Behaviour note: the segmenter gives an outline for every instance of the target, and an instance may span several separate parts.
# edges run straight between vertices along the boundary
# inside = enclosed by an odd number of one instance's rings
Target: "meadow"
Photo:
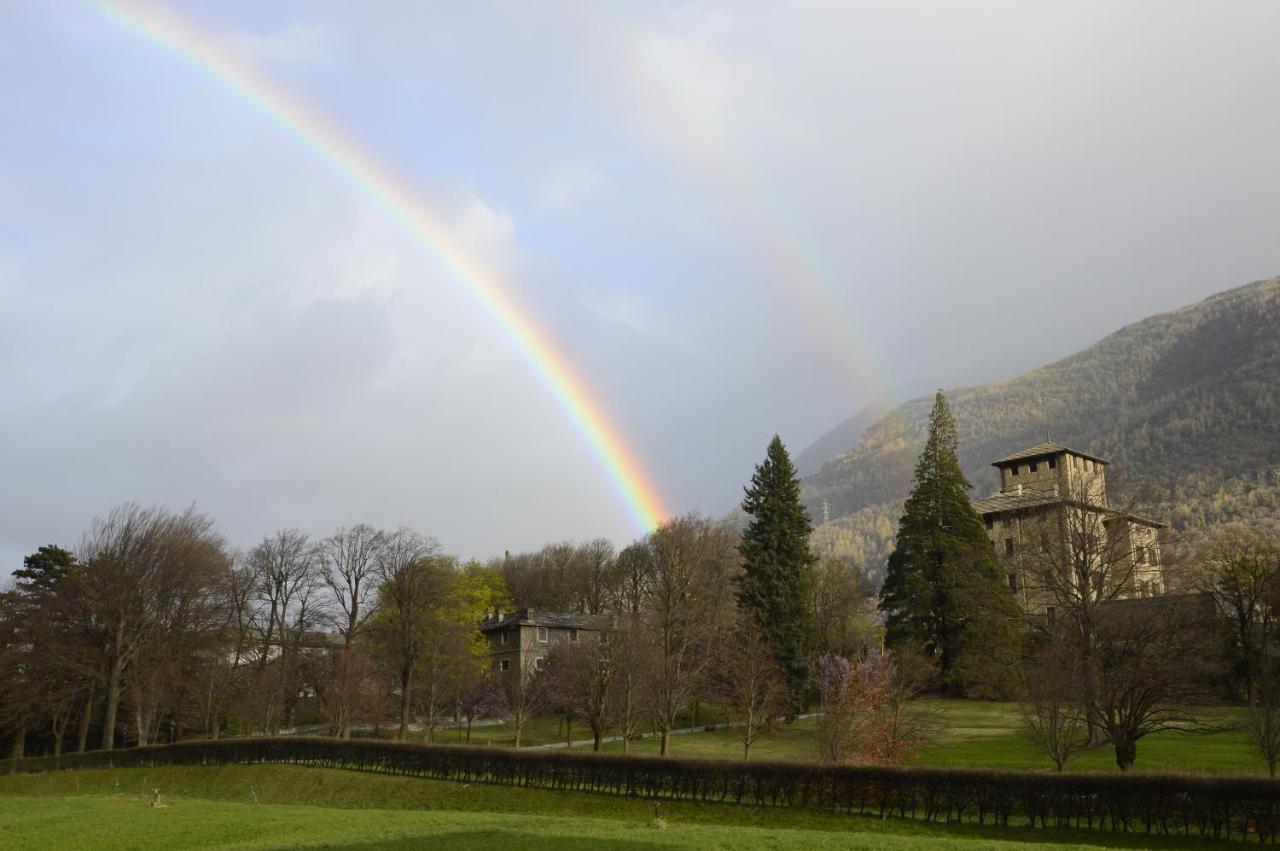
[[[936,729],[929,744],[921,750],[913,764],[952,767],[1052,770],[1052,762],[1026,739],[1017,704],[953,700],[923,700],[916,708],[929,716]],[[1205,712],[1215,727],[1211,732],[1195,733],[1172,731],[1153,734],[1140,741],[1135,772],[1264,773],[1265,765],[1236,726],[1244,719],[1238,710],[1216,709]],[[818,719],[803,718],[764,734],[752,745],[751,758],[763,760],[813,759]],[[671,756],[738,760],[742,755],[741,730],[720,726],[713,730],[672,737]],[[546,717],[531,720],[521,741],[524,746],[564,742],[565,734],[562,718]],[[1072,771],[1107,772],[1117,771],[1112,750],[1106,746],[1083,753],[1069,764]],[[515,736],[507,725],[474,727],[471,738],[472,745],[511,746]],[[654,736],[629,743],[630,754],[658,755],[660,741]],[[724,720],[714,707],[704,706],[699,709],[699,725],[713,725]],[[461,731],[443,730],[434,737],[439,744],[460,741]],[[575,723],[570,732],[574,740],[582,741],[591,735],[585,724]],[[621,742],[606,742],[604,751],[622,752]],[[693,720],[685,716],[679,722],[685,725]]]
[[[732,848],[737,849],[819,848],[860,849],[1045,848],[1076,849],[1103,847],[1203,848],[1205,840],[921,823],[793,810],[664,801],[656,824],[653,802],[594,794],[456,783],[278,764],[84,770],[0,777],[0,845],[15,849],[297,848],[302,847],[380,849],[421,847],[427,841],[436,849],[488,847],[582,849]],[[155,789],[159,789],[161,808],[151,806]]]
[[[599,848],[884,848],[888,849],[969,848],[1205,847],[1205,840],[889,820],[811,811],[675,801],[661,802],[657,827],[653,802],[591,793],[462,783],[288,765],[220,765],[76,770],[45,774],[0,776],[0,845],[6,848],[411,848],[428,842],[439,850],[502,844],[514,848],[594,849]],[[940,729],[915,764],[1049,771],[1051,766],[1023,736],[1016,704],[923,700],[917,708],[935,719]],[[1240,719],[1232,710],[1218,710],[1215,719],[1224,729],[1202,734],[1171,732],[1152,735],[1140,744],[1137,772],[1259,773],[1263,767],[1240,731],[1226,728]],[[812,759],[817,719],[805,718],[762,736],[751,750],[755,759]],[[738,729],[722,728],[673,737],[674,756],[737,759],[742,755]],[[530,744],[564,741],[563,720],[551,717],[532,720],[524,736]],[[500,724],[472,729],[473,745],[510,746],[512,731]],[[1076,771],[1116,771],[1110,750],[1104,748],[1083,755],[1071,765]],[[657,754],[656,738],[630,743],[634,755]],[[699,708],[700,725],[721,720],[712,707]],[[456,741],[461,731],[447,730],[435,736],[438,743]],[[579,740],[589,732],[577,723],[570,733]],[[162,807],[150,806],[158,788]],[[620,743],[608,743],[605,750],[620,751]]]

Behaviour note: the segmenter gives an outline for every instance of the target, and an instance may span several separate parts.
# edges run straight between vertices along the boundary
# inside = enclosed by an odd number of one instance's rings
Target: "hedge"
[[[806,808],[935,822],[1139,832],[1275,843],[1280,832],[1280,781],[1246,776],[1113,775],[1059,774],[960,769],[842,766],[792,762],[737,762],[641,757],[608,754],[519,750],[361,740],[346,741],[316,738],[251,738],[185,742],[123,750],[1,761],[0,770],[17,773],[77,768],[258,763],[298,764],[468,782],[596,792],[647,798]]]

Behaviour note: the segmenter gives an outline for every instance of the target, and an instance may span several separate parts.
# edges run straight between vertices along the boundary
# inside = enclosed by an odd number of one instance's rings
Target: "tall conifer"
[[[958,463],[956,423],[943,393],[938,391],[929,420],[929,435],[915,470],[914,487],[904,507],[895,548],[888,561],[886,577],[881,592],[880,608],[886,614],[886,643],[893,647],[917,645],[938,661],[944,690],[992,695],[1016,658],[1015,602],[1011,592],[1000,580],[999,566],[982,521],[966,494],[971,488]]]
[[[812,528],[809,515],[800,500],[799,479],[786,449],[779,437],[775,435],[769,445],[764,461],[756,468],[741,507],[751,518],[744,532],[739,549],[745,565],[738,587],[738,601],[741,609],[755,619],[767,637],[785,680],[788,700],[795,712],[802,710],[809,677],[809,668],[806,658],[809,628],[808,600],[809,570],[815,559],[810,548],[809,538]]]

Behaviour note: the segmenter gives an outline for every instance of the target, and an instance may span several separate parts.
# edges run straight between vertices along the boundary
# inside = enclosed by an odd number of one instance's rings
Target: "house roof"
[[[1103,464],[1110,464],[1107,460],[1083,451],[1077,450],[1062,444],[1051,442],[1044,442],[1012,454],[992,462],[992,466],[999,466],[1018,461],[1066,453],[1076,455]]]
[[[607,630],[613,627],[612,618],[607,615],[591,615],[576,613],[565,613],[541,610],[525,609],[515,612],[503,614],[500,618],[488,617],[480,624],[480,631],[487,632],[522,625],[528,625],[553,628],[571,628],[593,630]]]
[[[1069,501],[1050,492],[1027,490],[1023,494],[999,492],[980,500],[974,501],[973,506],[980,515],[1029,510],[1069,502]],[[1121,518],[1137,523],[1157,528],[1164,528],[1166,524],[1160,521],[1127,512],[1095,505],[1086,505],[1083,507],[1105,515],[1110,519]]]
[[[1020,511],[1063,502],[1062,498],[1050,492],[1044,492],[1029,490],[1022,494],[999,492],[980,500],[974,501],[974,508],[980,514],[984,514],[1009,511]]]

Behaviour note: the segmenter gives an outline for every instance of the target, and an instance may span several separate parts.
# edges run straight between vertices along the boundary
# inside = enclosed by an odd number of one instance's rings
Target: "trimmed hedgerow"
[[[203,741],[0,762],[0,770],[17,773],[76,768],[248,763],[283,763],[396,774],[445,780],[596,792],[650,798],[808,808],[933,821],[1186,835],[1275,843],[1280,832],[1280,782],[1260,777],[1207,777],[1164,775],[1073,775],[984,770],[821,765],[816,763],[736,762],[640,757],[591,753],[529,751],[375,741],[304,738],[251,738]]]

